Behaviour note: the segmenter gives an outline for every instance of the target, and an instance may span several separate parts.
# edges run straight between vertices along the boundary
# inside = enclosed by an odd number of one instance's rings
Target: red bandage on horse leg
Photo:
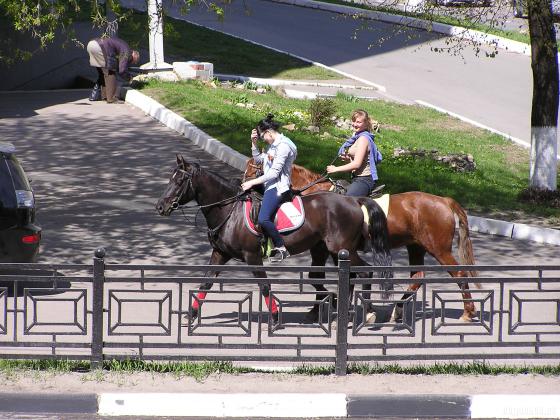
[[[271,302],[270,296],[266,296],[268,297],[265,297],[265,301],[268,308],[271,308],[271,312],[273,313],[277,313],[278,311],[277,305],[275,300],[273,298]]]
[[[201,304],[201,302],[199,305],[199,300],[202,300],[206,298],[207,292],[198,292],[195,299],[193,299],[192,308],[196,310],[198,310]]]

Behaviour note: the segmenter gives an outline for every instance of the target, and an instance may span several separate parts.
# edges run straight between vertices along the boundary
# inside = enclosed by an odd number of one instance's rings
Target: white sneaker
[[[284,247],[279,247],[277,248],[273,248],[270,253],[269,260],[271,263],[280,262],[284,260],[290,256],[290,254],[286,248]]]

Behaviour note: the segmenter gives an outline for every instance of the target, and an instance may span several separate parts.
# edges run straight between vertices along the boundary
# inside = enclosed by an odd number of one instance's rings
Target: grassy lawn
[[[191,61],[212,62],[214,66],[214,73],[225,74],[231,74],[267,78],[307,80],[328,80],[344,78],[336,73],[290,56],[205,28],[172,18],[166,17],[164,21],[164,45],[167,61]],[[147,25],[147,15],[135,13],[119,25],[119,36],[128,41],[133,47],[148,48],[148,38],[145,32]]]
[[[517,199],[519,193],[528,186],[529,152],[493,134],[432,110],[417,106],[408,106],[382,101],[362,101],[340,95],[334,101],[337,116],[348,117],[354,108],[364,108],[382,125],[376,140],[385,158],[379,167],[380,182],[386,184],[386,191],[393,193],[417,190],[455,198],[470,211],[485,215],[499,214],[505,218],[521,214],[544,218],[552,225],[560,220],[560,210],[523,203]],[[273,91],[263,94],[227,87],[214,88],[199,82],[176,83],[151,82],[141,88],[143,92],[184,117],[208,133],[246,156],[250,154],[249,133],[258,121],[271,111],[282,124],[295,123],[296,129],[286,133],[298,146],[297,163],[321,174],[336,154],[338,148],[349,133],[332,126],[323,128],[316,135],[307,131],[310,101],[286,98]],[[476,163],[476,171],[469,173],[459,173],[434,160],[393,157],[395,147],[410,149],[437,149],[440,154],[465,152],[472,154]],[[306,115],[302,121],[296,110]],[[237,104],[248,104],[253,108],[241,107]]]

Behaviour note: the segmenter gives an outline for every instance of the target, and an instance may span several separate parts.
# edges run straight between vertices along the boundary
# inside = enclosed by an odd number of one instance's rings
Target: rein
[[[318,179],[301,188],[302,189],[294,190],[295,194],[299,194],[303,192],[317,184],[325,181],[329,181],[331,184],[336,185],[336,184],[328,175],[326,171],[322,173]],[[330,162],[328,166],[332,165],[339,157],[337,154],[334,159]]]
[[[198,204],[189,206],[187,205],[178,205],[178,200],[173,203],[172,208],[180,210],[187,221],[190,222],[184,211],[186,209],[198,209],[195,218],[194,224],[196,227],[196,219],[199,212],[204,208],[219,207],[238,202],[240,198],[248,193],[244,191],[232,197],[229,197],[219,201],[203,205]],[[208,234],[212,239],[226,223],[232,215],[236,205],[232,205],[230,210],[226,217],[221,221],[217,227],[213,228],[207,227]],[[192,187],[192,179],[193,173],[179,168],[176,170],[188,174],[187,178],[184,182],[185,187],[182,186],[178,197],[180,197],[188,191],[189,187]]]
[[[196,208],[200,209],[207,208],[215,206],[227,205],[231,202],[235,202],[239,200],[239,199],[248,193],[244,192],[243,192],[231,197],[216,202],[204,205],[193,205],[189,206],[185,204],[174,207],[174,209],[182,209],[180,210],[187,209]]]

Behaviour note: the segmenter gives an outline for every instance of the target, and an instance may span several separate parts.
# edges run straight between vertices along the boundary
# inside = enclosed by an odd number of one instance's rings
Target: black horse
[[[342,249],[348,250],[351,265],[367,265],[357,252],[365,247],[368,241],[372,247],[374,266],[390,266],[392,262],[389,246],[386,217],[377,203],[367,198],[356,198],[325,192],[302,197],[305,213],[305,222],[302,227],[284,236],[286,246],[292,256],[310,250],[313,266],[324,266],[330,255],[337,264],[337,252]],[[202,168],[197,164],[186,162],[182,156],[178,155],[176,167],[163,194],[155,206],[160,215],[169,216],[172,211],[194,199],[200,207],[207,221],[209,240],[213,248],[210,260],[210,265],[223,265],[233,258],[243,261],[250,265],[262,265],[263,257],[259,238],[249,231],[245,225],[242,204],[243,196],[239,184],[226,179],[217,174]],[[198,296],[192,301],[190,317],[196,316],[199,308],[199,302],[205,298],[207,292],[212,286],[212,281],[200,285]],[[262,293],[275,321],[278,317],[278,310],[275,301],[269,299],[269,287],[263,286]],[[318,302],[325,297],[326,289],[323,284],[316,284]],[[364,214],[360,206],[365,206],[368,212],[369,224],[364,223]],[[258,278],[266,277],[266,272],[254,271],[254,276]],[[324,278],[324,273],[310,273],[310,278]],[[392,276],[392,272],[382,272],[381,276],[388,278]],[[318,314],[317,305],[311,312],[315,318]]]

